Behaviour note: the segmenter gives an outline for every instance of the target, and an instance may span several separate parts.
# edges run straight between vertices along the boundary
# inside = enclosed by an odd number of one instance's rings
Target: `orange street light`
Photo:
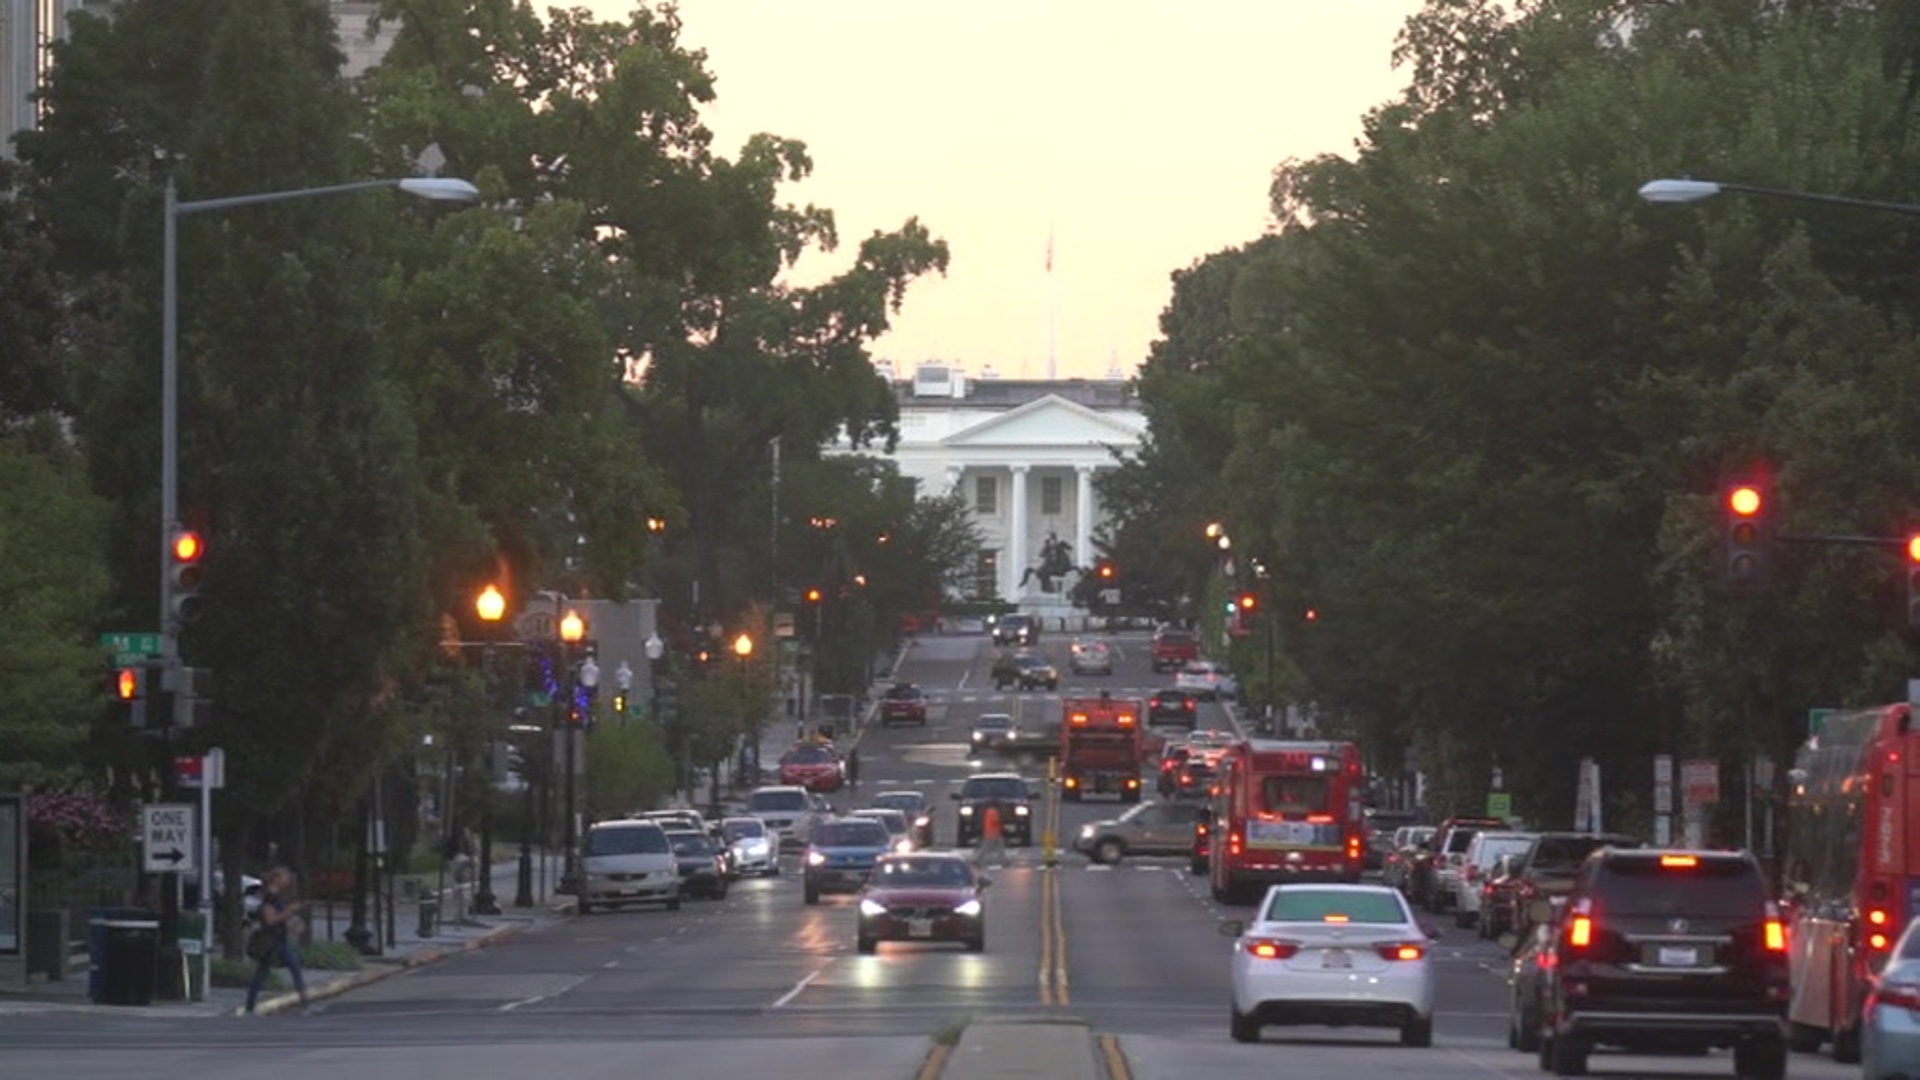
[[[506,604],[505,596],[496,585],[489,583],[476,599],[475,606],[477,615],[483,622],[492,623],[500,621],[504,615]]]
[[[586,630],[585,621],[576,611],[569,609],[559,623],[560,635],[563,641],[569,644],[577,644],[584,639]]]
[[[733,651],[743,662],[751,655],[754,645],[752,638],[748,634],[743,632],[736,637],[733,643]]]

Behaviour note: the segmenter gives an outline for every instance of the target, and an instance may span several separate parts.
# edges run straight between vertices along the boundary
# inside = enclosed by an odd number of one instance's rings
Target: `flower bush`
[[[27,807],[29,825],[35,846],[52,842],[68,850],[101,850],[126,844],[132,837],[131,817],[103,797],[88,793],[48,793],[30,794]]]

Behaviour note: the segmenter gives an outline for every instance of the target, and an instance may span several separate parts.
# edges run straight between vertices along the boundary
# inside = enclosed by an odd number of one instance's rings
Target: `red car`
[[[972,862],[960,854],[920,852],[879,857],[858,900],[857,952],[874,954],[880,941],[950,941],[962,943],[969,952],[984,951],[984,915],[982,893],[990,880],[978,874]]]
[[[795,744],[782,756],[779,763],[779,784],[793,785],[817,792],[830,792],[839,790],[845,782],[843,763],[837,750],[830,744],[819,742]]]

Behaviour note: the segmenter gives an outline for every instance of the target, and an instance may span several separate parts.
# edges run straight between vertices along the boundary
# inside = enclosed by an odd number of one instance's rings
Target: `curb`
[[[487,947],[532,928],[533,922],[502,925],[453,947],[430,946],[393,960],[378,961],[348,976],[310,989],[307,996],[307,1003],[324,1000],[446,958]],[[256,1003],[254,1015],[269,1015],[302,1005],[300,994],[294,992],[279,994]],[[236,1008],[233,1015],[243,1017],[247,1015],[244,1005]]]

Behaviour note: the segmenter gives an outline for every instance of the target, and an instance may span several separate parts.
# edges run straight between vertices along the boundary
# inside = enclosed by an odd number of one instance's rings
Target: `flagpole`
[[[1047,360],[1047,377],[1049,381],[1057,380],[1057,339],[1056,294],[1053,270],[1054,242],[1053,232],[1050,226],[1046,252]]]

